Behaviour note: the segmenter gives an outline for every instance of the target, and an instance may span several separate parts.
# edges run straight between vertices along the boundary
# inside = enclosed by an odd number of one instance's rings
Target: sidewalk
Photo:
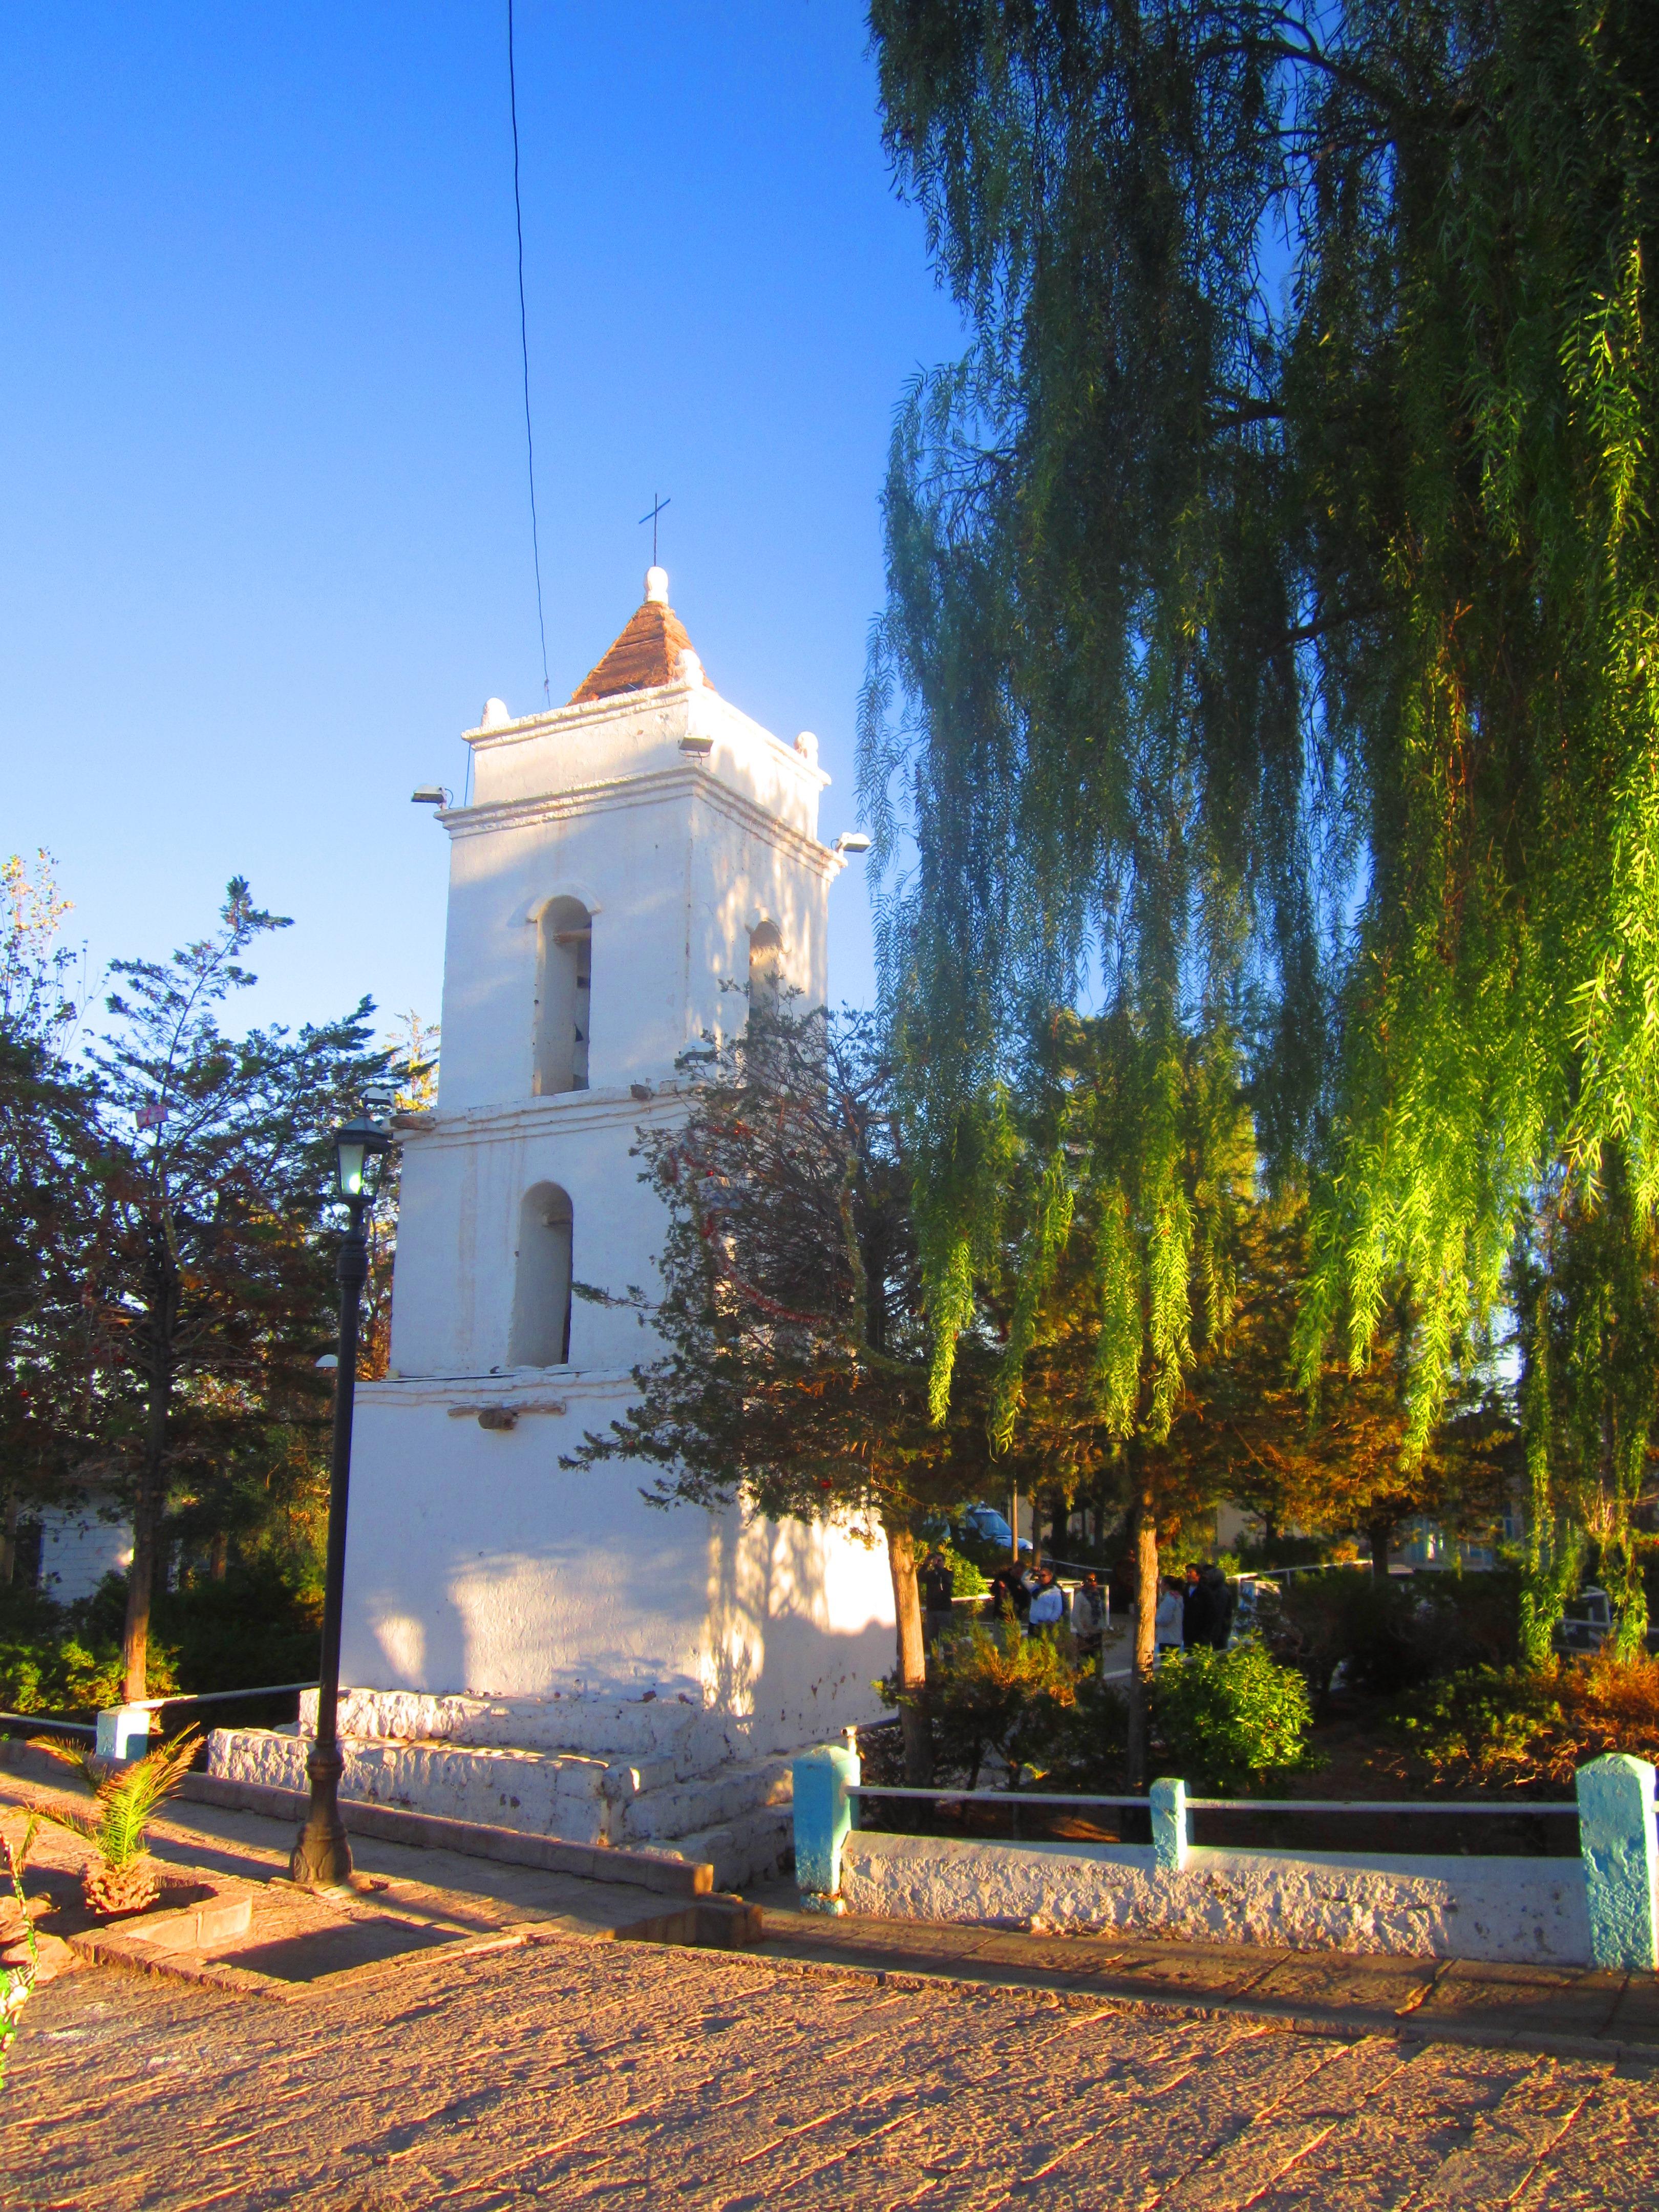
[[[804,1914],[792,1884],[748,1892],[764,1910],[765,1936],[757,1954],[805,1966],[840,1967],[882,1977],[921,1977],[1102,1997],[1164,2015],[1227,2014],[1302,2032],[1345,2037],[1379,2034],[1659,2066],[1659,1976],[1599,1970],[1127,1940],[1111,1936],[1049,1936],[978,1926]]]
[[[80,1872],[91,1850],[78,1837],[46,1822],[38,1830],[23,1881],[26,1893],[50,1898],[52,1908],[36,1923],[42,1936],[68,1938],[71,1956],[49,1946],[54,1972],[71,1971],[79,1960],[191,1983],[228,1995],[292,1998],[321,1984],[340,1990],[380,1970],[398,1971],[428,1951],[457,1965],[484,1950],[548,1942],[607,1942],[618,1939],[690,1943],[723,1940],[702,1923],[735,1910],[718,1899],[674,1899],[637,1886],[370,1838],[353,1838],[354,1888],[308,1893],[285,1881],[297,1824],[253,1813],[173,1801],[149,1824],[149,1854],[161,1877],[212,1890],[190,1902],[246,1905],[230,1928],[198,1944],[154,1952],[143,1918],[90,1926],[79,1902]],[[21,1830],[21,1810],[36,1799],[88,1803],[71,1773],[0,1771],[0,1817],[14,1842]]]

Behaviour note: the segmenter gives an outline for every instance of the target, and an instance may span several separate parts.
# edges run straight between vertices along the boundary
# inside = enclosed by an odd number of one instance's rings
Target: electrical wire
[[[545,702],[550,705],[550,687],[544,621],[532,421],[524,264],[524,246],[520,185],[520,139],[516,106],[516,82],[514,61],[514,0],[507,0],[507,52],[514,163],[514,181],[523,385],[534,572]]]

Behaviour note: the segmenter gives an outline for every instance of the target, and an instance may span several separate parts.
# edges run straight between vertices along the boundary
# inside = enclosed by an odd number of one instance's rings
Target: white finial
[[[703,672],[700,659],[694,650],[687,647],[680,649],[678,658],[678,670],[681,681],[695,686],[701,686],[704,680]]]
[[[818,755],[818,741],[815,734],[810,732],[803,732],[799,733],[794,741],[794,750],[810,765],[816,765]]]
[[[505,702],[498,697],[491,696],[485,702],[481,716],[481,726],[487,731],[507,726],[513,718]]]
[[[653,565],[647,570],[645,580],[645,599],[649,603],[668,604],[668,575],[661,567]]]

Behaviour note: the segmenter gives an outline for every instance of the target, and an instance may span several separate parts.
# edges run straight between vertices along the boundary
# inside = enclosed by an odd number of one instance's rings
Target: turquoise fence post
[[[1180,1872],[1186,1867],[1189,1845],[1189,1819],[1185,1782],[1178,1778],[1163,1778],[1152,1782],[1150,1793],[1154,1864],[1161,1871]]]
[[[802,1754],[793,1761],[793,1816],[796,1875],[803,1910],[839,1912],[841,1857],[843,1843],[851,1827],[853,1802],[847,1792],[860,1784],[862,1766],[857,1752],[845,1745],[822,1745]]]
[[[1593,1964],[1600,1967],[1650,1972],[1659,1966],[1659,1845],[1656,1842],[1655,1766],[1629,1754],[1610,1754],[1595,1759],[1577,1771],[1576,1787]]]

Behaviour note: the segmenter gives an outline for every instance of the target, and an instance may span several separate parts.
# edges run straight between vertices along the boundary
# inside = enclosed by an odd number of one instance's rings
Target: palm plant
[[[80,1747],[46,1739],[35,1740],[78,1769],[95,1790],[95,1808],[88,1813],[66,1807],[40,1806],[43,1816],[89,1841],[97,1855],[82,1873],[82,1895],[88,1909],[105,1917],[142,1911],[159,1896],[159,1886],[149,1860],[147,1827],[158,1806],[177,1790],[201,1743],[200,1733],[190,1730],[129,1765],[110,1765]]]

